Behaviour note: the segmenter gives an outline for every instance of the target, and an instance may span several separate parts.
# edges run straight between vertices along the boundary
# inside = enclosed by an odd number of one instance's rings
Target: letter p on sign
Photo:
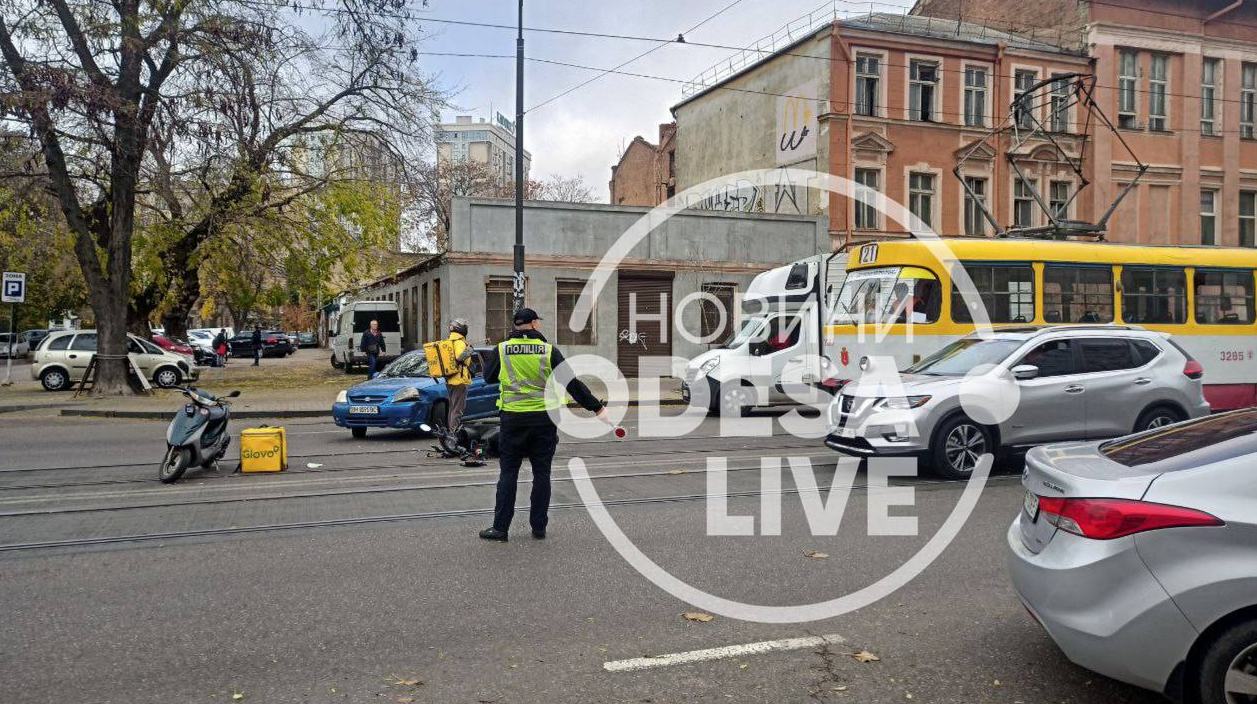
[[[2,298],[0,302],[5,303],[24,303],[25,295],[25,273],[17,272],[4,272],[2,283]]]

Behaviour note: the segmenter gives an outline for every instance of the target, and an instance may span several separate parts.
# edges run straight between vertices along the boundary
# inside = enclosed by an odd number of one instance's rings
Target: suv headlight
[[[926,404],[932,397],[928,395],[921,395],[919,396],[893,397],[883,398],[876,403],[875,408],[879,410],[905,410],[918,408]]]
[[[341,390],[338,394],[335,401],[337,403],[347,403],[347,390]]]
[[[720,357],[713,357],[702,364],[699,368],[699,376],[704,376],[708,375],[720,365]]]
[[[418,389],[414,387],[408,387],[396,393],[392,400],[395,402],[399,402],[416,400],[420,397],[420,393]]]

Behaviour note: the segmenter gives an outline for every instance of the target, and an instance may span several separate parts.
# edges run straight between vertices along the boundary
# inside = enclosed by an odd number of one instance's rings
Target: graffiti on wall
[[[805,162],[783,166],[769,173],[760,182],[744,179],[729,182],[706,192],[687,196],[685,206],[689,209],[729,212],[812,215],[810,207],[813,199],[811,179],[801,181],[787,173],[789,169],[815,171],[815,158]]]
[[[818,124],[816,106],[817,82],[809,82],[776,99],[776,130],[774,144],[776,155],[776,163],[780,165],[795,163],[802,159],[816,156]]]

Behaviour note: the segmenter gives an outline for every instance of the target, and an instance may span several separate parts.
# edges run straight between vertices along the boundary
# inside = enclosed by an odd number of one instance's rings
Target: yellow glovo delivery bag
[[[423,346],[428,363],[429,373],[433,378],[444,378],[456,375],[459,371],[455,356],[453,340],[445,339],[426,343]]]
[[[276,472],[285,471],[288,467],[286,439],[285,429],[281,427],[263,427],[243,430],[241,434],[240,469],[241,473],[262,472]]]

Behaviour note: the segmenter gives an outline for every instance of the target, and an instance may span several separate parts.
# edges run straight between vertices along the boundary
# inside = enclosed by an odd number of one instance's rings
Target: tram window
[[[1183,269],[1125,267],[1122,272],[1122,315],[1124,322],[1144,324],[1182,324],[1187,322],[1186,273]]]
[[[1253,272],[1245,270],[1199,270],[1195,271],[1195,308],[1196,322],[1204,324],[1252,324],[1254,320],[1254,285]]]
[[[1112,323],[1114,306],[1111,268],[1050,265],[1044,267],[1043,303],[1045,323]]]
[[[1034,319],[1034,280],[1033,269],[1028,265],[997,265],[963,264],[986,311],[990,323],[1027,323]],[[952,295],[952,319],[959,323],[970,323],[974,321],[973,310],[978,302],[965,299],[956,284],[956,276],[953,272]]]

